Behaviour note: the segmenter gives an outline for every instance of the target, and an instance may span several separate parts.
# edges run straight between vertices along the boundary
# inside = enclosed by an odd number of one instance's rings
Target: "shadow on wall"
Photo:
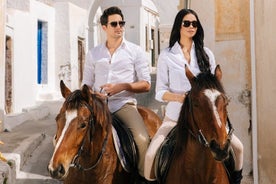
[[[136,94],[137,102],[138,100],[138,105],[141,105],[147,107],[152,110],[162,119],[163,119],[163,116],[166,103],[159,102],[156,100],[155,99],[155,92],[156,78],[156,74],[151,74],[151,87],[150,91],[146,93]]]

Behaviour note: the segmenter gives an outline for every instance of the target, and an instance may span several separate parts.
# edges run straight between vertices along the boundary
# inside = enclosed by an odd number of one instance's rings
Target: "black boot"
[[[157,184],[157,181],[149,181],[143,177],[139,175],[137,179],[135,184]]]
[[[243,177],[242,174],[242,169],[238,171],[233,171],[232,175],[231,176],[232,184],[240,184]]]

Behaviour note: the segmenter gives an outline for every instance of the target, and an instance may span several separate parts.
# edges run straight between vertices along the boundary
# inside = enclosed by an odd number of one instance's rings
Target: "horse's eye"
[[[83,123],[80,123],[79,128],[83,129],[84,128],[86,127],[86,123],[85,122],[81,122]]]

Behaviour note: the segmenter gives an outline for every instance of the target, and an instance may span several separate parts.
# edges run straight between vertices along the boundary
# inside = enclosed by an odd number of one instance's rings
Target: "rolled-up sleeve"
[[[94,77],[95,79],[94,75],[95,75],[94,73],[94,69],[95,67],[93,62],[92,51],[89,51],[86,57],[86,60],[84,68],[83,75],[82,85],[86,84],[87,85],[92,88],[94,84]]]
[[[167,59],[166,53],[162,52],[159,57],[158,60],[157,69],[156,86],[156,93],[155,98],[157,101],[164,102],[163,97],[164,93],[168,91],[169,87],[169,73],[168,75],[169,69],[166,61]]]
[[[147,81],[150,85],[151,81],[150,72],[149,63],[146,57],[146,55],[140,47],[135,48],[137,49],[135,65],[135,68],[138,81]]]

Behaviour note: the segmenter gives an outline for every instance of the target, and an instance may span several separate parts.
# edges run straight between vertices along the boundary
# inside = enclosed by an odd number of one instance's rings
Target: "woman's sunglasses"
[[[118,21],[114,21],[109,23],[112,27],[115,27],[113,28],[117,27],[118,23],[120,27],[123,27],[125,25],[125,21],[120,21],[116,22]]]
[[[198,24],[198,22],[196,21],[192,21],[184,20],[182,23],[183,27],[190,27],[191,24],[194,28],[197,28]]]

